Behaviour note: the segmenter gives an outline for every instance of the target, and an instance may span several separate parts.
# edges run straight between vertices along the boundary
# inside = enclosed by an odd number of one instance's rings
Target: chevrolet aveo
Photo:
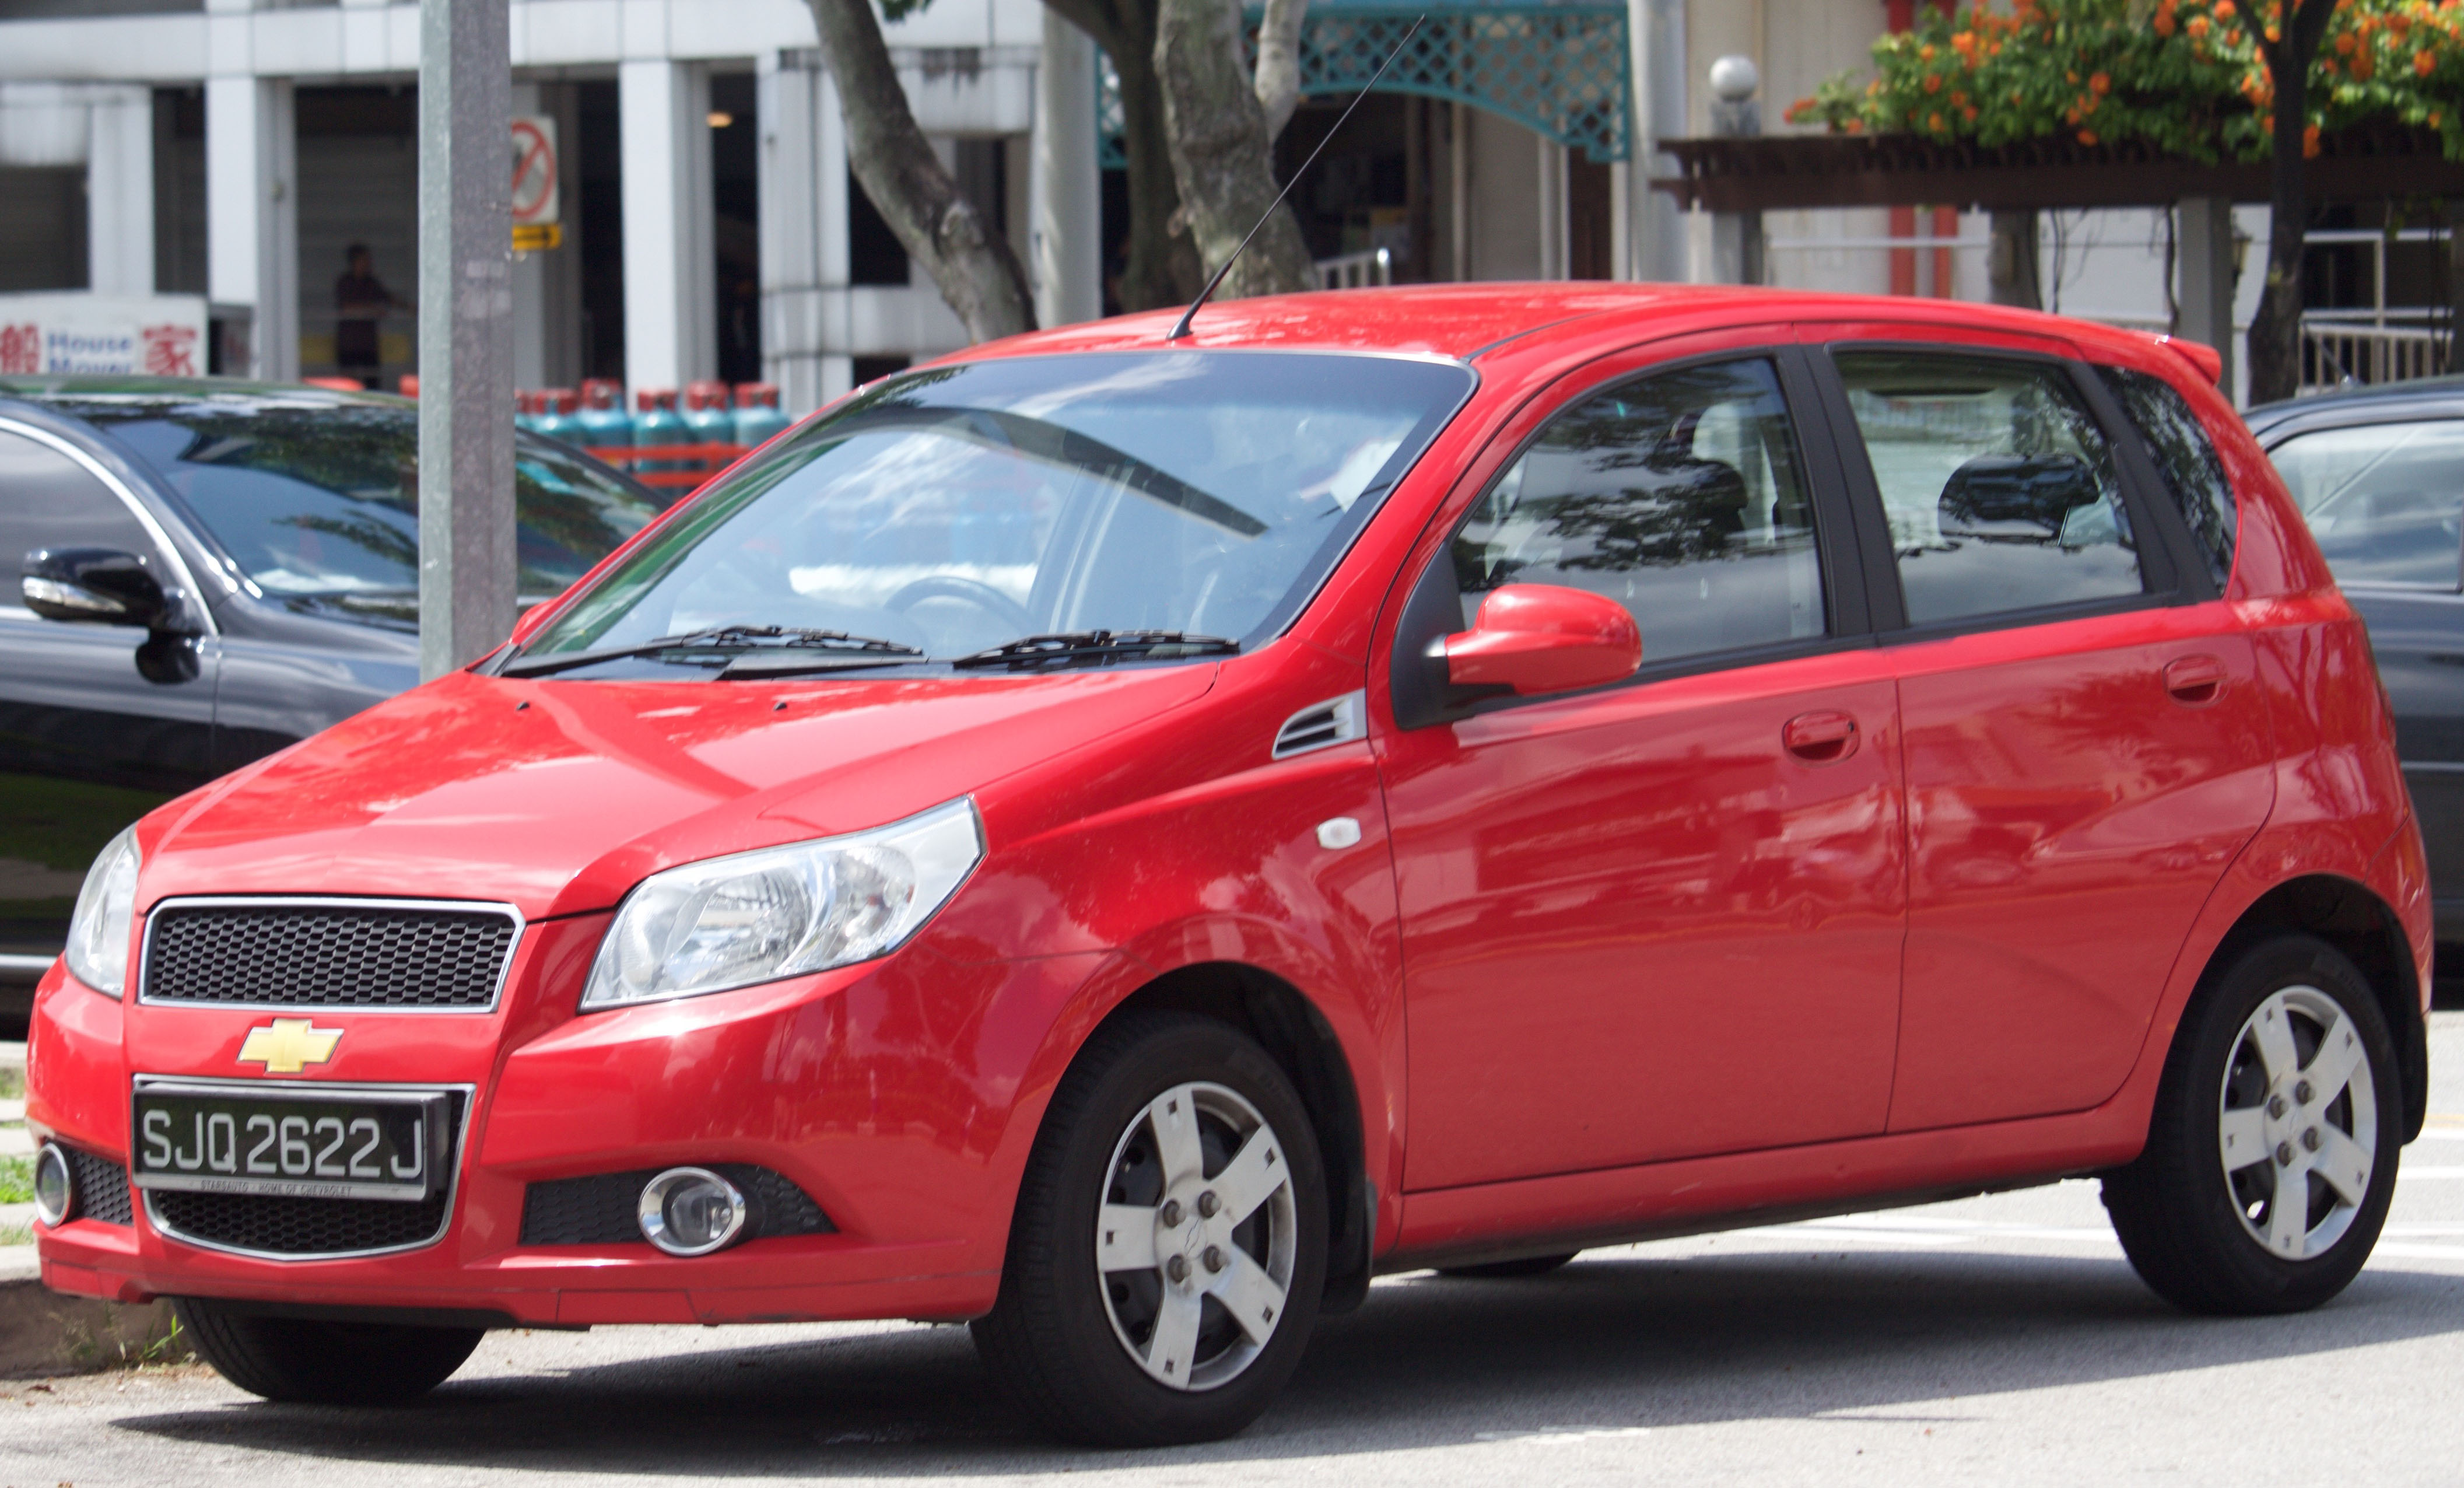
[[[495,1327],[896,1318],[969,1321],[992,1373],[1050,1431],[1115,1445],[1210,1438],[1251,1422],[1287,1380],[1320,1316],[1356,1306],[1380,1272],[1542,1273],[1587,1246],[2098,1175],[2123,1249],[2157,1293],[2197,1313],[2291,1311],[2333,1298],[2366,1259],[2423,1111],[2430,926],[2423,860],[2365,633],[2200,349],[2013,310],[1749,291],[1558,285],[1365,291],[1211,306],[1180,341],[1154,315],[1014,339],[870,386],[769,445],[618,551],[488,657],[154,811],[99,855],[36,1004],[29,1057],[44,1280],[63,1292],[174,1300],[202,1354],[241,1388],[274,1399],[375,1404],[430,1390]]]

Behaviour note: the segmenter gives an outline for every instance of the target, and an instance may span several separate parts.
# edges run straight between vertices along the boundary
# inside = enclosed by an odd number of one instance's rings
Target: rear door
[[[2106,386],[2061,344],[2008,338],[1984,345],[1881,325],[1841,329],[1827,338],[1825,395],[1856,449],[1842,455],[1859,498],[1889,525],[1899,589],[1874,605],[1899,688],[1908,799],[1909,918],[1890,1130],[1910,1130],[2084,1109],[2111,1096],[2134,1064],[2157,1000],[2196,912],[2271,804],[2271,736],[2249,646],[2165,491],[2147,448]]]
[[[1441,519],[1394,642],[1392,722],[1379,736],[1402,915],[1411,1077],[1407,1185],[1424,1189],[1880,1132],[1885,1116],[1896,1022],[1904,872],[1893,683],[1866,636],[1848,520],[1801,353],[1776,329],[1613,359],[1542,395]],[[1577,694],[1441,706],[1419,669],[1432,638],[1464,628],[1487,591],[1513,583],[1577,587],[1617,599],[1638,618],[1645,663],[1631,681]]]

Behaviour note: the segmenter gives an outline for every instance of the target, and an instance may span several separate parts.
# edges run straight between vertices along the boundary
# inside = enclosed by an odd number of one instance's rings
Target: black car
[[[0,600],[0,1020],[21,1016],[33,983],[61,948],[75,898],[95,854],[123,827],[156,804],[331,724],[417,682],[417,405],[390,396],[193,379],[0,378],[0,556],[24,569],[14,601]],[[575,450],[526,433],[516,442],[519,572],[525,605],[558,592],[658,512],[658,496]]]
[[[2439,943],[2464,945],[2464,379],[2436,379],[2314,397],[2253,409],[2246,421],[2277,465],[2341,587],[2368,625],[2382,678],[2394,706],[2400,755],[2427,846]]]

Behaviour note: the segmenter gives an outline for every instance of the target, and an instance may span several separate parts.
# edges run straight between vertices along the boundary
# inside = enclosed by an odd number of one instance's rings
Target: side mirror
[[[176,608],[143,558],[123,551],[95,547],[34,550],[25,556],[21,590],[26,608],[45,619],[164,630]]]
[[[1635,674],[1642,659],[1642,643],[1635,619],[1620,604],[1588,591],[1556,586],[1509,585],[1491,591],[1482,604],[1472,630],[1444,636],[1441,644],[1449,681],[1456,686],[1505,686],[1523,696],[1576,690],[1616,681]]]

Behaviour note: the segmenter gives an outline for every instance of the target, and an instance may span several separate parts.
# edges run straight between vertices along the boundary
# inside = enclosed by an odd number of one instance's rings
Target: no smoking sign
[[[561,244],[560,209],[560,173],[555,119],[548,116],[516,116],[511,122],[512,166],[511,214],[515,248],[518,251],[552,248]]]

